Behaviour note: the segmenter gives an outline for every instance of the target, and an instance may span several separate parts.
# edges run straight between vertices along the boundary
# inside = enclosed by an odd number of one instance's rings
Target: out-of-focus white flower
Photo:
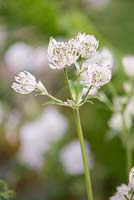
[[[122,62],[125,73],[129,76],[132,77],[134,76],[134,56],[129,55],[124,57],[123,56]]]
[[[2,103],[0,103],[0,125],[3,121],[4,117],[4,111]]]
[[[75,63],[78,58],[78,54],[76,46],[76,43],[74,39],[72,39],[66,42],[58,42],[53,38],[51,38],[48,47],[48,54],[49,66],[53,69],[61,69],[67,67],[65,66],[70,66]]]
[[[67,173],[72,174],[70,175],[74,175],[83,174],[84,173],[84,169],[82,159],[82,155],[81,153],[79,141],[76,140],[72,142],[63,148],[60,154],[60,159]],[[86,151],[88,160],[89,168],[92,168],[93,166],[93,162],[90,151],[89,145],[86,141],[85,143]]]
[[[123,106],[127,103],[127,98],[128,97],[124,96],[119,97],[121,96],[115,96],[113,100],[113,103],[114,109],[117,113],[119,111],[120,112],[121,111]]]
[[[88,58],[95,53],[98,47],[99,43],[94,36],[95,35],[88,35],[90,34],[86,35],[85,33],[78,33],[76,37],[77,50],[79,54],[82,58]]]
[[[5,44],[7,37],[7,32],[6,28],[2,25],[0,25],[0,48],[4,48],[3,47]]]
[[[17,131],[19,124],[20,126],[21,117],[20,113],[16,110],[13,110],[9,115],[6,122],[6,136],[5,134],[7,141],[8,139],[8,142],[12,144],[16,143],[16,142],[18,138],[17,133],[18,129]]]
[[[122,121],[122,117],[120,113],[113,113],[109,121],[108,122],[109,127],[114,130],[117,131],[121,131],[123,129],[122,125],[123,127]]]
[[[133,91],[133,86],[128,82],[125,82],[123,85],[123,87],[125,91],[125,92],[131,94],[129,93]]]
[[[87,70],[83,72],[81,77],[84,84],[87,85],[88,85],[94,88],[98,88],[108,83],[111,79],[111,69],[107,66],[102,66],[104,67],[97,65],[99,64],[93,63],[88,66],[88,70]]]
[[[126,120],[126,124],[128,128],[131,128],[133,124],[134,114],[134,101],[132,96],[132,100],[131,98],[128,103],[124,112],[124,115]]]
[[[130,171],[129,176],[129,181],[128,185],[124,184],[121,185],[117,187],[117,192],[113,195],[115,196],[110,197],[110,200],[126,200],[126,199],[130,200],[134,200],[134,182],[133,184],[134,180],[133,181],[134,177],[134,169],[133,167]]]
[[[89,65],[95,63],[96,63],[101,66],[109,66],[107,67],[112,68],[113,66],[113,56],[111,52],[108,48],[105,48],[103,49],[87,59],[82,65],[83,70],[84,69],[88,68]]]
[[[134,189],[134,167],[130,170],[129,177],[129,183],[130,187]]]
[[[48,108],[44,110],[42,114],[36,121],[29,123],[27,123],[21,128],[20,133],[20,139],[21,145],[18,154],[18,159],[23,163],[34,169],[38,169],[41,168],[44,162],[44,157],[45,155],[54,143],[58,142],[62,137],[65,133],[67,129],[67,122],[63,115],[58,111],[52,107],[48,107]]]
[[[23,70],[37,71],[38,69],[38,72],[44,70],[45,70],[45,66],[47,65],[47,52],[46,47],[37,47],[39,48],[33,47],[25,43],[21,42],[18,42],[10,46],[5,54],[5,56],[4,58],[8,68],[9,68],[11,72],[15,73],[20,71]]]
[[[108,124],[110,128],[115,130],[118,131],[122,131],[123,129],[123,119],[124,117],[125,124],[128,129],[130,129],[131,128],[133,124],[134,110],[134,103],[133,99],[131,99],[127,102],[126,102],[126,98],[121,97],[123,98],[116,97],[114,100],[114,107],[116,112],[112,114],[112,116],[109,121]],[[127,103],[126,107],[123,112],[122,114],[121,110],[123,106],[125,102],[126,103]]]
[[[30,67],[28,66],[31,66],[32,58],[32,50],[33,50],[31,46],[21,42],[18,42],[16,43],[9,47],[9,48],[5,54],[5,61],[10,70],[14,72],[17,72],[21,70],[24,70]]]
[[[21,94],[28,94],[35,90],[38,90],[36,91],[44,94],[47,94],[47,91],[43,84],[39,81],[40,82],[37,82],[34,76],[30,73],[26,71],[22,72],[21,72],[16,76],[15,77],[15,81],[17,81],[12,84],[12,88],[17,92]]]
[[[109,0],[98,0],[100,1],[96,0],[84,0],[84,2],[86,5],[87,6],[91,6],[97,8],[102,8],[106,6],[109,2]]]

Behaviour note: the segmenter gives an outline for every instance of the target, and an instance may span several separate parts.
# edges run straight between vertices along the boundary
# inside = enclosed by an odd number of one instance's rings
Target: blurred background
[[[119,94],[122,94],[122,83],[125,79],[121,64],[121,57],[127,54],[134,54],[134,0],[16,0],[0,0],[0,178],[6,180],[11,188],[16,191],[16,199],[23,200],[82,200],[86,199],[86,194],[83,170],[80,151],[75,128],[73,114],[70,109],[56,106],[42,106],[48,98],[36,97],[32,94],[28,95],[24,95],[17,94],[11,89],[11,85],[14,75],[20,71],[28,70],[44,83],[51,93],[57,97],[65,99],[68,94],[62,71],[51,70],[48,66],[46,51],[50,36],[63,40],[72,37],[79,32],[93,33],[100,42],[100,47],[108,47],[112,53],[114,61],[113,74],[112,83]],[[119,137],[116,137],[112,140],[107,139],[107,133],[109,132],[108,121],[111,115],[109,109],[101,102],[94,100],[94,105],[86,104],[81,110],[81,116],[92,179],[94,195],[96,200],[106,200],[114,192],[117,185],[123,182],[127,181],[125,174],[125,152]],[[108,86],[101,88],[111,99],[112,97]]]

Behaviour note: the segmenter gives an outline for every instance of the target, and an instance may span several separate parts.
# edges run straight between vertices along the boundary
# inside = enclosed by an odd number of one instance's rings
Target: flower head
[[[16,76],[15,77],[15,81],[17,81],[12,84],[12,88],[17,92],[21,94],[28,94],[34,91],[35,89],[38,92],[47,94],[47,90],[46,89],[40,81],[38,82],[37,82],[35,77],[30,73],[26,71],[22,72],[21,72]]]
[[[93,35],[87,35],[84,33],[78,33],[76,37],[78,52],[82,58],[87,58],[91,56],[91,55],[95,53],[98,47],[99,42],[96,39]]]
[[[124,58],[123,56],[122,62],[125,73],[129,76],[132,77],[134,76],[134,56],[125,56]]]
[[[69,66],[75,63],[78,58],[78,54],[74,39],[72,39],[66,42],[57,42],[55,39],[51,38],[48,47],[48,52],[47,50],[48,55],[49,65],[52,69],[61,69],[67,66]]]
[[[94,63],[89,65],[87,70],[86,70],[82,73],[82,77],[81,77],[84,84],[87,85],[92,86],[94,88],[98,88],[104,85],[110,81],[111,79],[111,69],[109,67],[105,66],[99,66],[98,64]]]
[[[129,181],[128,185],[124,184],[121,185],[117,187],[117,190],[115,194],[113,195],[115,196],[110,197],[110,200],[126,200],[126,199],[130,200],[134,200],[134,168],[132,168],[129,173]]]

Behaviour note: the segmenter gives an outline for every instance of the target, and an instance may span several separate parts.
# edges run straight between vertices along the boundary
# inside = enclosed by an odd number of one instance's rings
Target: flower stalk
[[[85,174],[86,185],[87,191],[88,200],[93,200],[92,188],[91,183],[90,173],[89,171],[88,162],[86,154],[85,146],[84,142],[83,133],[81,125],[80,115],[79,112],[79,108],[76,108],[74,111],[75,120],[76,124],[76,128],[78,133],[78,136],[80,144],[82,155],[83,162]]]

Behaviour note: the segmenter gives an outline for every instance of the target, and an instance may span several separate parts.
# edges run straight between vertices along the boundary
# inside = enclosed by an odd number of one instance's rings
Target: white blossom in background
[[[50,38],[50,41],[48,47],[48,51],[47,49],[49,65],[52,69],[61,69],[67,67],[65,66],[70,66],[75,63],[78,58],[77,48],[76,48],[74,39],[70,40],[66,42],[57,42],[54,38]]]
[[[15,77],[15,81],[12,85],[12,88],[17,92],[21,94],[28,94],[34,91],[35,89],[38,92],[45,94],[47,94],[47,91],[43,84],[39,81],[37,82],[35,77],[30,73],[26,71],[22,72],[21,72],[16,76]]]
[[[108,120],[108,124],[110,128],[116,131],[122,131],[123,130],[123,126],[121,113],[117,112],[118,113],[113,113],[109,121]]]
[[[123,88],[125,92],[129,94],[133,91],[133,87],[129,82],[125,82],[124,84],[123,82]]]
[[[20,133],[20,141],[21,143],[18,155],[18,159],[23,163],[34,169],[38,169],[42,167],[44,160],[45,153],[47,153],[53,144],[57,142],[63,137],[66,132],[68,126],[67,121],[63,115],[57,110],[52,107],[48,107],[48,108],[44,110],[42,114],[37,120],[33,122],[27,123],[21,128]]]
[[[15,43],[10,46],[5,54],[4,59],[7,66],[10,70],[10,71],[14,73],[18,72],[22,70],[26,70],[35,71],[39,72],[45,69],[47,65],[47,51],[46,47],[37,47],[39,48],[33,47],[25,43],[21,42],[16,42],[18,43]]]
[[[97,8],[102,8],[106,6],[107,6],[110,1],[111,0],[83,0],[86,6],[91,6]]]
[[[3,106],[3,105],[0,101],[0,123],[1,125],[4,119],[5,114]]]
[[[101,66],[109,66],[111,69],[113,66],[113,62],[114,64],[112,52],[107,48],[103,48],[101,51],[97,52],[93,56],[89,58],[83,63],[83,67],[86,68],[89,64],[94,63],[96,63]]]
[[[94,36],[95,35],[88,35],[90,34],[86,35],[85,33],[78,33],[76,37],[76,40],[77,50],[79,54],[82,58],[88,58],[95,53],[96,53],[96,51],[98,47],[99,43]]]
[[[5,54],[5,62],[11,71],[15,72],[19,72],[18,71],[27,69],[28,66],[31,66],[32,54],[32,47],[29,45],[22,42],[18,42],[10,46]]]
[[[60,157],[61,162],[64,167],[66,172],[72,175],[76,175],[85,173],[84,172],[84,169],[82,160],[82,156],[80,148],[80,145],[78,140],[76,140],[67,145],[61,150]],[[93,166],[93,162],[89,146],[89,145],[85,140],[86,153],[87,153],[88,163],[90,170]]]
[[[6,139],[7,139],[9,143],[14,144],[16,143],[18,139],[18,134],[17,136],[18,131],[19,130],[17,130],[20,124],[21,120],[21,114],[16,110],[14,110],[10,112],[8,117],[6,121],[6,125],[5,130],[6,128],[6,135],[5,133]]]
[[[122,117],[124,117],[125,123],[127,128],[129,129],[131,128],[133,124],[134,112],[134,101],[132,97],[128,102],[126,102],[126,97],[117,97],[115,98],[114,99],[114,107],[116,112],[113,113],[109,121],[108,122],[109,127],[114,130],[118,131],[122,131],[123,129],[123,121]],[[125,108],[122,114],[121,110],[122,108],[125,103],[127,103],[126,107]]]
[[[122,60],[122,64],[123,64],[124,71],[128,76],[133,77],[134,77],[134,56],[128,55],[129,56],[124,56]]]
[[[8,36],[6,28],[1,24],[0,25],[0,48],[3,48],[5,44],[7,37]]]
[[[134,168],[132,168],[129,173],[129,182],[127,186],[127,184],[123,184],[119,186],[118,186],[116,190],[117,190],[115,194],[113,195],[115,196],[110,197],[110,200],[127,200],[125,199],[130,200],[134,200]]]

